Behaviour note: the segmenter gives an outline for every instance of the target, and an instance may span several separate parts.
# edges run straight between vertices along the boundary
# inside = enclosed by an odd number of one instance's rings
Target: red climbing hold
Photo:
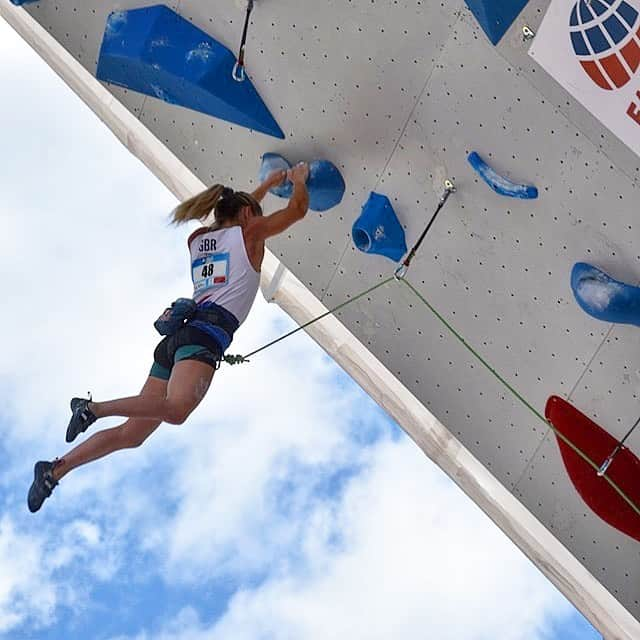
[[[596,470],[592,467],[559,437],[557,437],[562,457],[569,476],[576,489],[587,505],[601,518],[609,524],[640,542],[640,516],[618,493],[604,478],[598,476]],[[545,410],[545,416],[554,427],[597,465],[602,465],[619,442],[602,428],[563,399],[553,395],[548,399]],[[635,505],[640,505],[640,460],[624,446],[616,455],[606,474],[629,498]]]

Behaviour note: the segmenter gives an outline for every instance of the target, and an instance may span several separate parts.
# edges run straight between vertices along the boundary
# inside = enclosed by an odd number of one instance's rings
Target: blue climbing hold
[[[322,212],[334,207],[342,201],[346,187],[343,177],[337,167],[329,161],[323,160],[317,160],[309,163],[309,176],[307,182],[307,186],[309,193],[309,210]],[[272,171],[282,169],[288,170],[292,165],[281,155],[273,153],[267,153],[263,155],[259,178],[262,183]],[[293,191],[293,185],[288,179],[284,184],[271,189],[270,193],[283,198],[291,198]]]
[[[397,263],[406,254],[407,248],[404,230],[399,221],[388,197],[372,192],[362,209],[361,214],[354,224],[352,230],[352,235],[355,246],[363,252],[382,255]]]
[[[232,70],[236,61],[232,52],[201,30],[164,5],[155,5],[138,9],[111,13],[107,21],[99,57],[97,72],[98,79],[158,98],[168,103],[192,109],[281,139],[285,136],[250,81],[239,83],[232,79]]]
[[[345,192],[346,186],[343,178],[337,167],[329,161],[323,160],[317,160],[309,163],[309,177],[307,181],[307,185],[310,199],[309,208],[314,211],[322,212],[330,209],[336,206],[341,202]]]
[[[528,2],[528,0],[465,0],[467,5],[472,12],[490,40],[495,45],[498,43]]]
[[[281,155],[274,153],[265,153],[262,158],[262,162],[259,174],[259,181],[263,183],[272,172],[279,170],[283,170],[288,171],[291,167],[290,163]],[[293,191],[293,185],[288,179],[284,183],[269,190],[272,194],[282,198],[291,198]]]
[[[640,287],[632,286],[615,280],[602,271],[593,266],[586,263],[578,263],[573,266],[571,277],[571,285],[575,298],[582,309],[594,318],[607,322],[627,324],[640,326]]]
[[[536,199],[538,196],[538,191],[536,187],[531,185],[518,184],[500,175],[481,158],[478,153],[474,151],[468,155],[468,162],[486,183],[497,193],[504,196],[523,199]]]
[[[33,3],[38,1],[40,0],[10,0],[11,3],[17,6],[21,6],[21,5]]]

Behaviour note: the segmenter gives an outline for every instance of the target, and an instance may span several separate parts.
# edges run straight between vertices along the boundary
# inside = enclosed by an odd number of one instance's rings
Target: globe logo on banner
[[[570,20],[570,36],[574,51],[582,67],[595,84],[606,90],[619,89],[628,83],[640,66],[640,12],[625,0],[579,0],[572,9]]]

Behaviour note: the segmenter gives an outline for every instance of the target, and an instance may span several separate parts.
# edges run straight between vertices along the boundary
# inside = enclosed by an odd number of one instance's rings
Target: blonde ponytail
[[[171,214],[172,222],[177,225],[185,223],[192,220],[198,220],[203,221],[213,212],[225,189],[223,185],[217,184],[185,201],[175,208]]]

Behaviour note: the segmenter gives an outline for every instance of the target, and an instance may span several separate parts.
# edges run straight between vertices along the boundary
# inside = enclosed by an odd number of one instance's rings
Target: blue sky
[[[0,364],[0,640],[91,638],[102,640],[172,640],[433,637],[443,640],[589,640],[600,637],[540,573],[311,340],[301,334],[255,358],[249,366],[220,370],[204,403],[183,427],[162,426],[141,448],[115,455],[68,475],[37,515],[28,514],[25,501],[34,461],[64,454],[69,398],[91,390],[97,400],[131,394],[143,385],[157,340],[151,323],[169,300],[190,293],[186,241],[190,228],[170,229],[166,217],[177,202],[7,25],[0,21],[0,73],[4,160],[0,174],[0,270],[5,307],[0,324],[5,339]],[[259,299],[231,351],[248,352],[294,325],[279,310]],[[96,428],[119,423],[113,418]]]

